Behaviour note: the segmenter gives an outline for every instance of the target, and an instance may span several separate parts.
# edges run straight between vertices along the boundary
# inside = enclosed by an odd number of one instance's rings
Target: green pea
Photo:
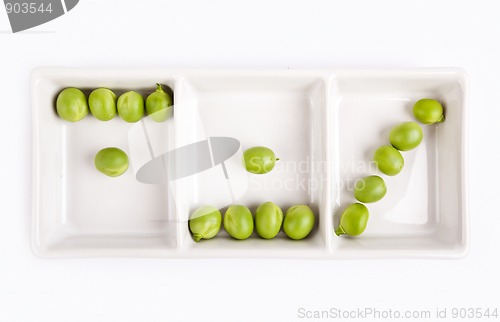
[[[132,123],[139,121],[143,117],[144,113],[144,100],[141,94],[134,91],[130,91],[125,93],[120,96],[117,103],[117,107],[118,113],[121,118],[127,122]]]
[[[314,214],[310,208],[306,205],[296,205],[289,208],[286,213],[283,224],[283,230],[288,237],[295,240],[299,240],[307,237],[313,228],[315,223],[315,218]]]
[[[439,101],[432,99],[421,99],[414,104],[413,111],[415,118],[424,124],[429,124],[440,123],[444,121],[443,107]]]
[[[128,168],[129,163],[127,154],[122,150],[118,148],[114,147],[110,147],[100,150],[96,155],[94,161],[95,166],[97,170],[108,176],[112,177],[116,177],[122,175]]]
[[[259,206],[256,210],[255,217],[255,228],[258,235],[263,238],[267,239],[271,239],[275,237],[279,232],[283,221],[283,213],[282,209],[275,204],[271,202],[265,202]]]
[[[276,160],[278,160],[272,150],[266,147],[257,146],[247,149],[244,153],[244,158],[245,166],[247,171],[256,174],[264,174],[270,172],[274,168]]]
[[[423,138],[423,133],[421,127],[417,123],[413,122],[406,122],[398,125],[393,128],[390,132],[389,136],[391,145],[395,148],[401,151],[408,151],[418,146]]]
[[[203,239],[208,239],[212,238],[217,235],[220,229],[221,225],[222,217],[220,212],[217,208],[210,206],[204,206],[197,209],[191,216],[189,222],[189,227],[195,241],[197,242]]]
[[[91,92],[89,96],[89,104],[90,110],[93,116],[99,120],[104,121],[108,121],[114,118],[117,114],[116,109],[116,96],[114,92],[106,88],[98,88]]]
[[[401,154],[398,150],[391,146],[386,145],[380,147],[374,152],[373,159],[377,165],[378,169],[385,174],[391,176],[397,175],[402,169],[404,165],[404,159]]]
[[[86,98],[84,93],[80,90],[76,88],[66,88],[60,92],[57,98],[56,103],[56,109],[59,116],[63,119],[70,122],[75,122],[79,121],[85,117],[88,113],[88,106]]]
[[[357,200],[361,202],[368,203],[374,202],[378,201],[384,197],[387,191],[387,189],[384,181],[380,176],[372,175],[356,181],[354,189],[354,195]]]
[[[226,210],[223,221],[224,228],[233,238],[241,240],[246,239],[252,234],[254,228],[254,224],[251,212],[247,207],[240,205],[232,205]]]
[[[156,91],[149,95],[146,100],[146,110],[149,117],[153,120],[157,122],[162,122],[166,120],[171,114],[172,107],[172,99],[169,94],[164,91],[161,84],[157,83]]]
[[[346,208],[342,214],[340,219],[340,223],[339,227],[335,230],[335,234],[339,236],[345,234],[352,236],[357,236],[363,233],[366,227],[369,217],[369,213],[368,209],[365,205],[358,203],[353,203]]]

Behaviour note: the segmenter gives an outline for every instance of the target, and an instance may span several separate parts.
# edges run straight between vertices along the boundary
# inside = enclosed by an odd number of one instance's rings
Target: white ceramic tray
[[[32,73],[33,135],[33,215],[32,244],[35,253],[42,257],[176,257],[361,258],[460,257],[466,253],[468,246],[467,170],[467,80],[463,71],[458,69],[232,71],[143,69],[126,70],[39,68]],[[370,218],[365,234],[355,238],[338,237],[333,232],[344,207],[354,200],[350,190],[355,179],[377,171],[368,163],[375,148],[388,142],[388,130],[397,123],[413,120],[411,108],[414,102],[423,97],[436,98],[444,103],[447,121],[438,125],[423,126],[425,139],[417,149],[404,153],[405,167],[396,177],[385,177],[389,192],[380,202],[369,205]],[[290,240],[281,232],[274,240],[263,240],[254,235],[243,241],[232,240],[222,228],[217,238],[196,243],[191,238],[187,223],[188,214],[201,204],[214,203],[223,209],[232,201],[254,209],[262,202],[272,201],[284,208],[303,203],[310,205],[317,216],[317,223],[311,234],[303,241]],[[119,93],[135,89],[147,96],[157,82],[169,86],[174,95],[174,116],[161,128],[146,118],[134,125],[117,118],[107,122],[98,121],[90,115],[78,123],[64,122],[55,113],[55,97],[64,87],[77,87],[88,91],[98,87],[108,87]],[[227,137],[239,140],[231,156],[219,162],[213,159],[206,171],[167,183],[146,183],[149,179],[140,169],[154,158],[173,149],[216,137]],[[110,178],[95,171],[92,158],[99,149],[117,145],[131,156],[131,168],[122,177]],[[271,147],[280,159],[273,171],[265,175],[253,175],[242,171],[237,165],[243,149],[258,145]]]

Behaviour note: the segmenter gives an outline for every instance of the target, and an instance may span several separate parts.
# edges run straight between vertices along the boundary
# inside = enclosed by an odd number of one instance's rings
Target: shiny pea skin
[[[259,206],[256,210],[255,217],[255,229],[258,235],[262,238],[267,239],[271,239],[275,237],[279,232],[282,225],[283,219],[283,213],[282,209],[275,204],[271,202],[265,202]]]
[[[134,91],[130,91],[121,95],[118,99],[117,106],[118,114],[121,118],[127,122],[132,123],[139,121],[143,117],[144,113],[144,100],[142,95]]]
[[[387,189],[384,180],[379,176],[373,175],[357,180],[354,189],[354,195],[357,200],[361,202],[368,203],[374,202],[378,201],[384,197],[387,191]]]
[[[89,107],[92,114],[96,119],[103,121],[108,121],[114,118],[117,114],[116,107],[116,96],[114,92],[106,88],[100,88],[93,90],[89,96]]]
[[[440,123],[444,121],[445,117],[444,118],[443,108],[440,102],[433,99],[429,99],[425,98],[418,101],[414,104],[413,109],[413,113],[417,120],[424,124],[429,124]]]
[[[306,205],[294,205],[287,210],[284,220],[283,225],[283,230],[288,237],[295,240],[299,240],[307,237],[312,230],[314,226],[315,222],[315,218],[314,214],[310,208]]]
[[[94,161],[95,166],[97,170],[106,175],[112,177],[116,177],[121,175],[128,169],[129,163],[128,157],[126,153],[122,150],[118,148],[114,147],[111,147],[100,150],[96,155]]]
[[[401,151],[408,151],[413,149],[418,146],[421,142],[423,138],[423,133],[421,127],[415,122],[406,122],[398,125],[392,128],[389,135],[390,142],[393,147]]]
[[[245,167],[247,171],[255,174],[264,174],[270,172],[274,167],[277,159],[273,151],[267,147],[257,146],[245,150],[244,155],[244,159]]]
[[[391,146],[387,145],[379,147],[374,153],[373,159],[377,166],[380,171],[385,174],[389,176],[393,176],[398,174],[403,169],[404,163],[404,158],[398,150]]]
[[[216,208],[212,206],[203,206],[194,211],[190,217],[189,224],[189,228],[192,234],[193,238],[196,242],[200,241],[202,239],[210,239],[216,236],[219,231],[221,226],[222,218],[220,211]]]
[[[247,207],[240,205],[232,205],[226,210],[223,221],[224,228],[229,234],[231,236],[236,239],[242,240],[246,239],[251,236],[254,228],[254,223],[251,211]]]
[[[171,114],[172,108],[172,99],[169,94],[164,91],[161,84],[157,83],[156,91],[152,93],[147,97],[146,102],[146,110],[148,115],[153,121],[158,122],[162,122],[166,120]]]
[[[365,205],[358,203],[353,203],[346,208],[341,215],[339,227],[335,231],[336,235],[340,236],[346,234],[352,236],[357,236],[363,233],[366,228],[369,217],[369,213],[368,209]]]
[[[87,100],[84,93],[80,90],[76,88],[66,88],[60,92],[57,98],[56,103],[56,109],[59,116],[63,119],[70,122],[75,122],[79,121],[85,117],[88,113],[88,107]]]

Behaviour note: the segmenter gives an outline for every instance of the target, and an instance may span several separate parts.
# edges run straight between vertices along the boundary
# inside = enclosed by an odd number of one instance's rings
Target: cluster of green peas
[[[235,239],[242,240],[249,238],[254,230],[261,238],[268,239],[272,239],[282,230],[291,239],[296,240],[300,240],[308,236],[315,224],[315,217],[313,211],[306,205],[295,205],[289,208],[284,216],[281,208],[272,202],[265,202],[256,209],[254,218],[248,207],[241,205],[233,205],[229,206],[224,215],[223,221],[220,210],[212,206],[204,206],[197,209],[191,214],[189,222],[189,228],[196,243],[202,239],[210,239],[216,236],[220,229],[222,223],[228,234]]]
[[[249,207],[241,205],[232,205],[227,208],[223,220],[220,210],[212,206],[203,206],[197,209],[191,214],[189,222],[189,228],[196,243],[202,239],[210,239],[216,236],[220,229],[222,224],[229,235],[235,239],[242,240],[249,238],[255,229],[258,236],[265,239],[273,239],[282,230],[290,239],[297,240],[301,240],[308,236],[315,224],[315,217],[313,211],[306,205],[295,205],[287,209],[285,216],[282,209],[274,203],[269,201],[258,206],[253,217]],[[246,170],[251,173],[260,175],[268,173],[274,168],[275,164],[279,159],[271,149],[261,146],[255,146],[244,151],[244,162]]]
[[[127,122],[132,123],[136,122],[142,119],[146,110],[148,116],[154,121],[159,122],[163,122],[171,115],[172,105],[172,99],[170,95],[164,91],[161,84],[157,83],[155,91],[147,96],[145,104],[143,96],[139,93],[134,91],[129,91],[120,95],[118,99],[113,91],[107,88],[98,88],[92,91],[87,99],[84,93],[80,89],[72,87],[66,88],[59,93],[56,102],[56,109],[59,116],[63,119],[70,122],[76,122],[82,120],[90,112],[97,119],[101,121],[108,121],[114,118],[118,114],[120,118]],[[97,170],[106,175],[112,177],[116,177],[121,175],[128,169],[129,161],[127,154],[121,149],[114,147],[109,147],[101,150],[97,153],[94,159],[94,163]]]
[[[384,180],[379,176],[375,175],[371,175],[356,181],[354,188],[354,197],[359,201],[348,206],[342,213],[339,226],[334,232],[338,235],[344,235],[357,236],[363,233],[366,227],[369,216],[368,208],[363,203],[372,203],[380,200],[385,196],[387,189]],[[389,135],[390,145],[385,145],[380,147],[374,152],[373,159],[380,171],[386,175],[391,176],[397,175],[402,169],[404,165],[404,158],[399,151],[408,151],[417,147],[421,142],[423,138],[423,133],[421,127],[415,122],[404,122],[392,128]],[[432,99],[421,99],[414,104],[413,109],[413,113],[416,119],[424,124],[431,124],[440,123],[444,121],[443,107],[439,101]]]

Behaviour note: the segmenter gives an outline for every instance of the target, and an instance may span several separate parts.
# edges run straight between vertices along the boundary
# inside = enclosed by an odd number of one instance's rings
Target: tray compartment
[[[332,191],[339,191],[334,210],[334,226],[337,226],[340,215],[345,207],[355,201],[352,190],[355,180],[369,174],[380,174],[386,182],[388,189],[386,196],[379,202],[367,205],[370,211],[369,225],[363,235],[356,238],[332,238],[334,252],[341,256],[410,256],[427,252],[436,254],[446,252],[459,256],[466,252],[467,242],[466,203],[465,196],[466,182],[464,166],[465,152],[465,94],[465,77],[460,70],[436,71],[420,71],[339,72],[333,77],[331,86],[333,101],[331,150],[334,155],[332,159]],[[442,101],[446,115],[446,121],[438,125],[421,125],[424,133],[424,139],[417,149],[402,153],[405,160],[405,166],[400,174],[390,177],[380,173],[370,161],[374,151],[380,145],[389,144],[388,133],[393,126],[405,121],[415,121],[412,111],[413,104],[420,98],[434,98]]]
[[[215,239],[195,243],[190,236],[187,221],[181,231],[181,242],[186,251],[195,256],[303,256],[310,257],[326,251],[329,232],[325,226],[326,186],[326,99],[325,84],[319,73],[311,75],[306,73],[259,73],[231,74],[217,73],[210,75],[191,75],[186,77],[181,86],[181,95],[183,103],[181,119],[185,128],[196,128],[190,131],[190,141],[201,140],[204,136],[211,137],[227,136],[238,139],[242,146],[242,151],[253,146],[265,146],[271,148],[280,159],[272,171],[264,175],[246,174],[248,185],[247,191],[232,203],[248,206],[254,212],[259,204],[271,200],[285,210],[295,204],[308,204],[313,210],[317,217],[315,228],[304,241],[291,241],[282,231],[274,240],[263,240],[254,233],[249,239],[242,241],[233,240],[223,229]],[[187,194],[179,210],[183,214],[183,218],[200,206],[196,180],[194,179],[191,194]],[[222,213],[228,208],[224,206]]]
[[[121,148],[131,157],[128,142],[128,133],[133,124],[127,123],[118,117],[106,122],[99,121],[89,114],[85,119],[75,123],[67,122],[59,118],[55,111],[55,100],[59,92],[66,87],[79,87],[88,95],[93,88],[106,87],[114,90],[117,95],[129,90],[136,90],[145,96],[154,91],[157,81],[175,90],[175,79],[156,72],[133,73],[107,70],[72,70],[60,69],[56,71],[41,69],[34,72],[32,79],[33,84],[34,166],[34,194],[35,204],[33,249],[41,256],[61,256],[65,254],[83,254],[87,252],[99,255],[135,254],[139,256],[151,254],[151,249],[163,250],[176,247],[177,241],[177,228],[170,216],[173,212],[166,185],[148,185],[136,181],[132,165],[121,177],[109,178],[95,170],[93,160],[96,152],[105,147],[114,146]]]

